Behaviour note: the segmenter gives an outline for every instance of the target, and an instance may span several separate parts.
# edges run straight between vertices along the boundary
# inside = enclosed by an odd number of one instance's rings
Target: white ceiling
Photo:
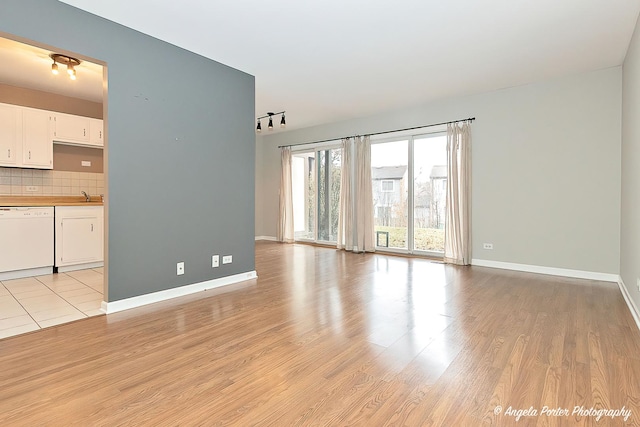
[[[252,0],[184,0],[178,1],[132,0],[67,0],[65,2],[249,73],[256,76],[256,116],[271,111],[287,110],[287,129],[303,127],[377,113],[427,102],[431,100],[493,90],[569,74],[615,66],[622,64],[640,9],[640,0],[543,0],[529,1],[507,0],[403,0],[396,2],[377,0],[326,0],[318,1],[276,0],[267,2]]]
[[[59,65],[60,74],[56,76],[51,73],[51,66],[53,62],[49,55],[53,53],[59,53],[10,40],[0,37],[0,83],[8,84],[13,86],[24,87],[98,102],[102,102],[103,94],[103,66],[86,61],[82,61],[80,65],[76,67],[77,79],[73,81],[69,79],[66,73],[66,66]]]

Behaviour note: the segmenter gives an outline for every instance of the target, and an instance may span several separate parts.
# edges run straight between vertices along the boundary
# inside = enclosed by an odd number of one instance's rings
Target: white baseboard
[[[629,293],[628,289],[625,284],[620,275],[617,282],[622,294],[629,309],[632,315],[639,330],[640,330],[640,312],[634,302]]]
[[[559,268],[531,265],[512,263],[494,261],[477,259],[472,259],[472,265],[486,267],[502,269],[519,271],[558,276],[585,279],[618,283],[619,276],[615,274],[594,272]]]
[[[257,241],[261,240],[272,241],[277,241],[277,238],[272,236],[255,236],[255,240]]]
[[[102,302],[101,311],[109,314],[158,302],[207,290],[257,278],[256,270],[248,272],[234,275],[198,283],[165,290],[111,302]]]
[[[101,261],[99,262],[73,265],[61,267],[58,267],[58,272],[67,272],[79,270],[84,269],[99,268],[104,266],[104,262]]]
[[[9,280],[29,277],[45,275],[53,273],[53,267],[52,266],[48,267],[45,267],[28,269],[11,271],[4,272],[0,272],[0,280]]]

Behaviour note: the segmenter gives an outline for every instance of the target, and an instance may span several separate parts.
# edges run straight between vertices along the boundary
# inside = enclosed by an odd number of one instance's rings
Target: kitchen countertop
[[[0,196],[0,207],[31,207],[54,206],[104,206],[100,196],[91,196],[91,201],[87,202],[84,196]]]

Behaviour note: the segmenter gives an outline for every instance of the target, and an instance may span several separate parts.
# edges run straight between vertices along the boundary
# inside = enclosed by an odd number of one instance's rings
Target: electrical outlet
[[[219,267],[219,255],[213,255],[212,258],[212,268]]]
[[[26,191],[29,192],[36,192],[38,191],[38,187],[36,186],[26,186]]]
[[[183,275],[185,272],[185,264],[184,262],[180,262],[178,263],[177,264],[177,275]]]
[[[483,249],[489,250],[493,250],[493,244],[491,243],[484,243],[483,245]]]
[[[223,256],[223,261],[222,259],[223,264],[228,264],[232,263],[232,255],[226,255],[228,256]]]

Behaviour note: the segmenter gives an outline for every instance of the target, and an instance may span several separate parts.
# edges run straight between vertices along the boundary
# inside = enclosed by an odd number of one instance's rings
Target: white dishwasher
[[[0,279],[4,280],[21,277],[51,273],[54,265],[54,207],[0,207]]]

